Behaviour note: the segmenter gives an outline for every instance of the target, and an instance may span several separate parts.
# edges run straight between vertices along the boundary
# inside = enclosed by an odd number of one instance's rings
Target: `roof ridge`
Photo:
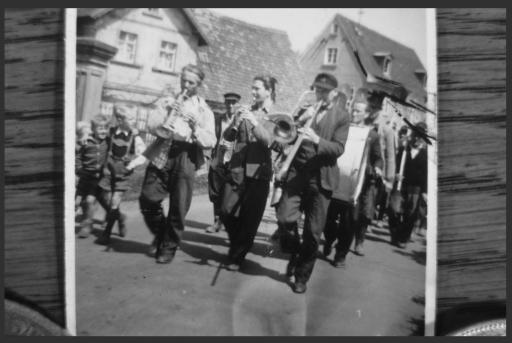
[[[284,30],[279,29],[260,25],[248,22],[234,17],[219,13],[213,10],[207,9],[202,8],[201,10],[205,12],[209,12],[210,14],[222,19],[225,19],[241,23],[244,25],[253,27],[282,34],[288,36],[287,32]]]
[[[379,36],[377,37],[382,37],[398,45],[414,52],[415,52],[414,49],[409,46],[399,42],[398,41],[387,36],[379,32],[364,25],[356,23],[355,21],[339,13],[336,13],[335,19],[341,18],[342,20],[347,21],[356,28],[357,27],[361,27],[365,30],[370,32],[370,33]]]

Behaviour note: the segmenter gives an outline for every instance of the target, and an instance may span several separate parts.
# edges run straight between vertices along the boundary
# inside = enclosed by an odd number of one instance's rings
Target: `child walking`
[[[92,118],[91,123],[81,122],[77,125],[77,135],[76,156],[75,173],[78,179],[76,187],[76,196],[75,200],[76,206],[82,207],[83,219],[78,236],[80,238],[87,238],[91,233],[94,211],[94,205],[98,199],[104,208],[105,204],[101,201],[99,184],[107,155],[108,145],[109,118],[103,115],[99,114]]]
[[[109,145],[106,163],[100,183],[102,202],[106,203],[106,226],[104,231],[97,241],[98,244],[106,245],[110,243],[110,236],[114,225],[118,220],[119,234],[122,237],[126,236],[127,231],[125,223],[125,215],[120,213],[120,207],[123,193],[130,188],[130,177],[133,173],[133,169],[137,166],[144,163],[145,159],[142,155],[146,147],[136,128],[136,112],[133,106],[118,104],[115,107],[114,115],[117,123],[118,124],[110,129],[109,138]]]

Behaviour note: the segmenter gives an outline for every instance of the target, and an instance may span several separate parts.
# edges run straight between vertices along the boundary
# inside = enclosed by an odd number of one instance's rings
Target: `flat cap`
[[[314,82],[312,86],[331,90],[337,88],[338,84],[337,80],[332,74],[326,73],[319,73],[315,78]]]
[[[228,92],[223,95],[225,100],[226,101],[230,100],[233,101],[239,101],[241,99],[241,95],[238,94],[233,92]]]

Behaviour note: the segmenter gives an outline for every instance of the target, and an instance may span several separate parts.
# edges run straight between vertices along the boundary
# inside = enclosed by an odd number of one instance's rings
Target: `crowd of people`
[[[123,193],[129,189],[135,167],[146,165],[146,170],[139,198],[140,212],[153,237],[149,250],[159,264],[171,263],[179,247],[185,227],[185,219],[191,205],[196,172],[209,157],[208,192],[213,205],[214,223],[205,229],[208,234],[226,230],[230,241],[225,263],[226,270],[237,271],[243,267],[247,255],[251,250],[266,207],[277,168],[285,161],[291,162],[280,182],[282,194],[275,206],[278,227],[276,232],[282,251],[289,254],[289,262],[285,271],[294,292],[305,293],[324,235],[323,253],[327,259],[335,247],[335,254],[331,264],[341,268],[354,242],[353,254],[364,256],[363,245],[367,229],[374,219],[388,217],[391,243],[401,248],[405,247],[417,222],[424,226],[426,209],[427,161],[426,145],[417,132],[427,129],[423,123],[417,124],[417,130],[409,130],[406,125],[396,134],[388,124],[379,119],[380,103],[369,90],[361,88],[350,96],[339,90],[337,78],[328,73],[317,74],[312,85],[316,99],[313,103],[303,104],[296,113],[291,114],[299,135],[290,145],[278,142],[268,120],[276,100],[276,78],[266,75],[254,77],[251,86],[252,102],[250,106],[240,106],[241,95],[231,91],[224,95],[226,112],[216,117],[198,91],[205,77],[203,71],[195,65],[187,65],[182,69],[179,95],[160,99],[148,121],[148,131],[157,137],[151,144],[145,145],[136,128],[136,108],[122,103],[115,106],[113,118],[98,113],[89,123],[80,122],[77,128],[76,167],[76,207],[82,209],[83,217],[77,237],[86,238],[91,234],[95,202],[99,203],[106,211],[104,230],[97,242],[108,246],[114,225],[118,223],[119,235],[123,237],[127,234],[126,216],[121,212]],[[365,166],[361,190],[355,199],[349,201],[343,196],[338,161],[345,151],[350,128],[367,128]],[[169,197],[169,212],[164,214],[162,201]]]

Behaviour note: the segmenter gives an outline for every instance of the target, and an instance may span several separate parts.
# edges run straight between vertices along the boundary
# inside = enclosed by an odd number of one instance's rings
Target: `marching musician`
[[[224,133],[223,138],[234,143],[234,148],[230,159],[228,163],[229,177],[224,189],[221,211],[221,219],[225,226],[229,237],[230,244],[226,269],[233,271],[238,271],[251,248],[264,212],[269,191],[272,172],[271,155],[270,145],[273,139],[272,133],[263,124],[266,117],[270,112],[276,96],[276,79],[271,76],[256,76],[253,80],[252,89],[253,103],[250,108],[242,107],[238,110],[232,123]]]
[[[378,192],[376,201],[380,206],[380,210],[378,214],[378,219],[382,221],[384,212],[381,210],[386,208],[388,198],[396,176],[396,161],[397,145],[395,132],[390,125],[389,116],[381,110],[376,110],[370,118],[379,136],[379,140],[381,149],[383,164],[383,176],[379,181],[377,185]],[[376,101],[373,98],[371,102]]]
[[[404,200],[404,216],[398,216],[391,208],[389,212],[390,222],[390,231],[392,235],[392,243],[401,248],[405,248],[411,236],[415,223],[421,216],[421,210],[420,205],[421,201],[427,202],[427,172],[428,164],[426,143],[420,136],[417,131],[411,131],[409,140],[405,140],[399,150],[397,157],[397,161],[401,161],[404,153],[405,155],[405,165],[403,175],[397,174],[397,180],[402,181],[402,196]],[[424,122],[419,122],[416,126],[418,130],[426,132],[427,127]]]
[[[284,182],[282,196],[276,210],[279,229],[286,233],[281,235],[281,243],[289,246],[291,254],[286,273],[288,277],[296,277],[292,286],[293,291],[297,293],[305,293],[306,285],[311,276],[316,259],[320,240],[325,224],[326,215],[332,192],[337,187],[340,177],[336,159],[343,154],[350,124],[350,116],[345,107],[346,97],[335,90],[339,84],[333,75],[326,73],[316,75],[313,85],[316,94],[317,104],[306,111],[300,118],[308,117],[312,118],[311,127],[298,129],[304,139],[291,165]],[[305,213],[305,223],[301,238],[297,229],[297,223],[301,215],[301,208]]]
[[[139,200],[140,207],[146,224],[152,233],[157,236],[151,245],[150,253],[156,251],[156,263],[171,263],[179,246],[185,223],[185,217],[190,207],[192,198],[195,173],[204,163],[203,149],[212,149],[215,144],[215,126],[213,113],[203,98],[196,94],[204,78],[204,73],[198,66],[188,64],[182,70],[180,81],[181,95],[187,95],[176,99],[167,99],[159,106],[154,114],[155,119],[158,115],[162,120],[154,120],[159,125],[148,125],[150,131],[159,136],[159,130],[164,129],[172,134],[172,139],[168,139],[159,152],[147,167]],[[171,108],[184,121],[180,124],[172,125],[164,120]],[[167,219],[163,212],[162,201],[169,193],[169,210]]]
[[[222,229],[224,229],[224,225],[220,219],[220,203],[222,199],[222,194],[227,177],[228,170],[224,161],[224,153],[228,147],[224,146],[222,136],[226,129],[232,123],[234,116],[234,109],[236,104],[240,101],[241,97],[238,93],[230,92],[223,95],[226,108],[226,112],[223,114],[215,118],[215,132],[217,140],[215,147],[212,152],[212,157],[208,175],[208,192],[211,203],[212,201],[214,212],[214,224],[207,227],[205,231],[208,233],[218,232]]]
[[[355,243],[354,254],[361,256],[363,255],[362,248],[367,228],[373,216],[375,209],[375,195],[377,191],[376,184],[377,179],[382,177],[382,166],[383,164],[378,134],[372,123],[367,121],[374,109],[368,100],[368,91],[365,89],[359,89],[353,103],[352,110],[352,122],[354,126],[365,127],[370,128],[367,140],[368,151],[365,172],[361,192],[358,199],[353,204],[338,198],[338,191],[334,192],[328,211],[326,225],[324,233],[325,237],[325,242],[323,250],[324,255],[328,257],[332,250],[332,244],[337,240],[335,256],[333,262],[334,267],[343,267],[345,262],[345,258],[355,237]]]

